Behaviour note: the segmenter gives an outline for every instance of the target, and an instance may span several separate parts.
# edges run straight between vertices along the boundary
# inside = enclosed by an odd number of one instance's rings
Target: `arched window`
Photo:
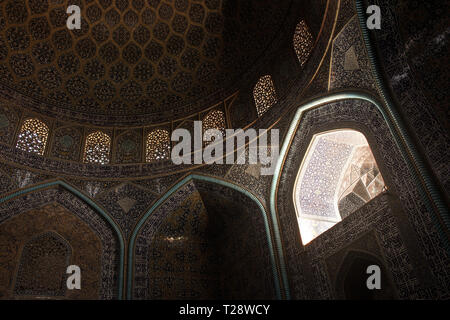
[[[294,188],[293,198],[303,243],[306,244],[319,235],[330,228],[382,192],[385,188],[385,184],[365,136],[360,132],[349,129],[343,129],[318,134],[313,137],[297,176]]]
[[[65,276],[66,278],[66,269],[69,262],[71,251],[69,246],[64,239],[57,234],[52,232],[47,232],[32,239],[24,246],[20,261],[14,290],[16,294],[20,295],[37,296],[64,296],[66,287]]]
[[[108,135],[100,131],[96,131],[88,135],[86,139],[84,154],[84,162],[89,163],[109,164],[109,159],[111,139]]]
[[[311,34],[307,25],[303,19],[297,24],[293,39],[293,43],[294,49],[301,65],[302,66],[305,64],[312,50],[313,44],[313,38]]]
[[[204,135],[204,139],[208,141],[212,140],[211,139],[211,135],[205,133],[209,129],[216,129],[222,132],[222,135],[224,135],[226,126],[225,116],[223,112],[219,110],[214,110],[210,112],[204,117],[204,118],[202,122],[202,127]]]
[[[151,132],[147,135],[146,146],[146,161],[149,162],[168,159],[170,158],[170,142],[169,131],[162,129],[156,129]]]
[[[24,121],[24,122],[19,133],[16,147],[21,150],[36,153],[43,156],[45,149],[49,131],[48,125],[37,119],[28,119]]]
[[[275,88],[272,79],[270,75],[265,75],[260,78],[254,88],[253,93],[257,111],[259,117],[263,114],[271,107],[277,102],[277,98]]]

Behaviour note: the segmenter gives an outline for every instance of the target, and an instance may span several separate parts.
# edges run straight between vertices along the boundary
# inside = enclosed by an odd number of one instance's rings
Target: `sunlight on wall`
[[[303,244],[306,244],[345,218],[382,192],[385,188],[385,184],[367,141],[363,134],[357,131],[348,129],[337,130],[321,133],[314,136],[309,146],[297,176],[294,188],[293,198]]]

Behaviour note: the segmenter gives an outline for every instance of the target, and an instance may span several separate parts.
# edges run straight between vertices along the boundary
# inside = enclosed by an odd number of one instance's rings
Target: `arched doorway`
[[[130,244],[133,254],[130,258],[131,269],[129,275],[129,281],[132,285],[128,297],[134,299],[276,299],[281,297],[279,274],[271,237],[269,223],[263,207],[257,200],[229,186],[212,182],[213,178],[191,175],[179,182],[154,205],[137,225]]]

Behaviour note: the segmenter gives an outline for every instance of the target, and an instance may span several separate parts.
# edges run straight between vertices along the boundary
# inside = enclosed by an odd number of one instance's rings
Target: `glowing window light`
[[[97,131],[92,133],[87,136],[86,141],[84,155],[84,162],[88,163],[109,164],[109,159],[111,139],[108,135],[100,131]]]
[[[303,20],[297,24],[293,39],[293,45],[298,59],[302,67],[308,59],[313,47],[313,38],[305,21]]]
[[[41,121],[34,118],[25,120],[23,124],[19,133],[16,147],[21,150],[42,155],[43,155],[48,137],[49,129],[47,125]]]
[[[277,97],[275,88],[272,79],[270,75],[265,75],[260,78],[254,88],[253,93],[257,111],[259,117],[260,116],[270,109],[273,105],[277,103]]]
[[[363,134],[357,131],[349,129],[342,129],[314,135],[296,178],[293,195],[294,202],[303,244],[306,244],[345,218],[385,190],[385,184],[367,141]]]
[[[169,159],[170,157],[170,142],[169,131],[162,129],[157,129],[147,134],[146,149],[146,161],[150,162]]]

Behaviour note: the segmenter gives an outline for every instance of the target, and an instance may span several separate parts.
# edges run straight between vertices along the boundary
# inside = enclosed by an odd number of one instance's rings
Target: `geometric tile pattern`
[[[129,236],[138,218],[145,213],[145,210],[149,208],[152,202],[157,198],[157,194],[132,184],[126,183],[112,188],[96,196],[96,200],[101,204],[114,219],[118,223],[126,237]]]
[[[81,29],[69,30],[66,26],[66,6],[60,1],[37,1],[11,0],[0,3],[1,20],[0,39],[1,82],[13,87],[20,92],[46,102],[40,107],[44,109],[46,104],[57,105],[60,109],[73,114],[80,112],[99,116],[112,115],[122,117],[132,114],[138,116],[143,113],[154,113],[163,112],[168,118],[177,107],[179,117],[191,112],[190,104],[233,85],[243,72],[247,71],[270,43],[282,24],[292,1],[286,0],[276,2],[265,0],[226,1],[222,0],[204,1],[172,0],[131,1],[125,0],[92,2],[88,0],[77,0],[71,3],[80,6],[82,19]],[[4,74],[9,74],[12,79],[6,80]]]

